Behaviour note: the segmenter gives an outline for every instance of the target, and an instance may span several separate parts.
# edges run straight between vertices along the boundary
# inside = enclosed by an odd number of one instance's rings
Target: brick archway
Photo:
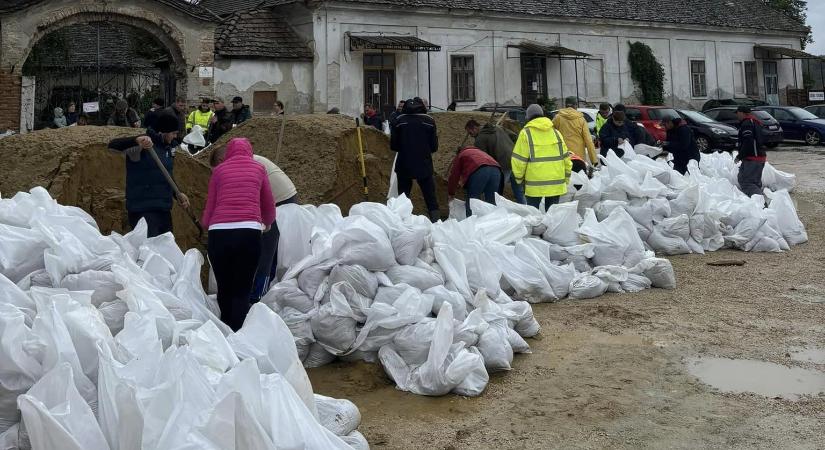
[[[15,108],[0,109],[0,132],[8,128],[18,130],[20,125],[21,78],[23,67],[32,50],[42,38],[55,31],[74,24],[100,22],[117,23],[142,29],[153,35],[170,53],[177,86],[177,92],[191,100],[212,94],[212,80],[198,78],[197,66],[212,66],[214,57],[214,34],[216,23],[198,17],[194,17],[155,0],[110,0],[103,2],[96,0],[50,0],[35,2],[34,6],[0,17],[0,92]]]

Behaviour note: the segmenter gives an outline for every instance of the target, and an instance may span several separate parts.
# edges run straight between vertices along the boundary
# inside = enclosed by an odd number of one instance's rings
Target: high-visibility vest
[[[195,125],[200,125],[203,129],[205,133],[209,126],[209,122],[214,113],[214,112],[210,110],[206,112],[202,112],[199,108],[189,114],[186,123],[186,129],[189,130]]]
[[[553,126],[552,120],[545,117],[540,117],[527,123],[520,133],[514,148],[511,161],[513,175],[517,182],[525,186],[525,195],[532,197],[547,197],[565,195],[572,170],[572,163],[562,136]]]

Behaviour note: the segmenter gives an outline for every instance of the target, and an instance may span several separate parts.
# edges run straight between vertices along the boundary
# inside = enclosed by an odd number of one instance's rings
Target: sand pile
[[[282,118],[254,118],[229,132],[215,144],[220,146],[233,137],[246,137],[252,142],[255,152],[275,161],[293,181],[297,188],[301,202],[313,204],[336,203],[345,214],[352,205],[365,200],[359,157],[359,150],[354,118],[342,115],[309,114],[307,115],[287,115],[282,148],[276,162],[276,156]],[[369,190],[369,201],[382,203],[386,201],[394,154],[389,149],[389,138],[372,127],[362,127],[362,133]],[[443,199],[442,211],[446,214],[446,180],[439,179],[437,188]],[[424,213],[423,199],[418,191],[414,188],[413,199],[417,212]],[[207,149],[196,157],[207,163],[212,150]]]
[[[0,154],[3,162],[0,166],[0,192],[5,197],[10,197],[19,191],[27,191],[35,186],[43,186],[62,204],[81,207],[93,216],[104,234],[114,231],[122,233],[130,230],[125,207],[125,165],[123,157],[107,151],[107,143],[113,138],[139,134],[128,128],[90,126],[43,130],[22,135],[16,135],[0,140]],[[188,195],[197,214],[202,210],[205,200],[210,170],[203,164],[181,152],[175,160],[174,176],[181,190]],[[197,230],[180,207],[173,207],[174,233],[181,248],[190,248],[198,245]]]

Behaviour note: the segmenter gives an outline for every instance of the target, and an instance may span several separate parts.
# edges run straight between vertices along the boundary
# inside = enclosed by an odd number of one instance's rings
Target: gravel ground
[[[543,332],[530,341],[533,354],[517,356],[512,372],[494,375],[483,396],[471,399],[454,396],[428,398],[397,391],[378,365],[340,363],[309,371],[317,393],[350,399],[358,405],[364,418],[360,429],[374,448],[400,449],[407,448],[459,449],[472,448],[525,449],[568,448],[825,448],[825,396],[792,401],[749,394],[722,393],[692,377],[685,368],[690,359],[701,356],[751,359],[825,371],[825,365],[792,360],[791,351],[798,347],[825,349],[825,277],[823,243],[825,224],[820,219],[825,211],[825,151],[788,147],[770,154],[770,161],[779,169],[798,174],[799,187],[794,195],[802,219],[808,228],[810,242],[782,254],[756,254],[728,251],[671,258],[678,277],[678,287],[675,291],[651,290],[632,295],[607,295],[594,300],[561,302],[533,306]],[[710,267],[706,262],[735,258],[747,261],[743,267]]]

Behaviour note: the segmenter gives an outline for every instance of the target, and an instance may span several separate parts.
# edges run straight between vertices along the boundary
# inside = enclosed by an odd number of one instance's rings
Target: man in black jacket
[[[750,108],[746,106],[740,106],[737,111],[737,116],[740,121],[738,137],[738,154],[736,159],[741,162],[738,175],[738,182],[743,193],[749,196],[762,194],[762,174],[767,157],[762,136],[761,122],[751,114]]]
[[[395,167],[398,183],[398,191],[410,197],[412,186],[412,181],[416,180],[423,194],[430,217],[433,222],[439,220],[440,216],[433,175],[432,153],[436,152],[438,148],[438,142],[436,125],[432,117],[426,114],[426,107],[420,99],[406,100],[402,116],[398,117],[396,124],[391,133],[391,149],[398,153]]]
[[[161,111],[164,107],[165,102],[163,98],[155,98],[152,102],[151,108],[145,115],[143,124],[145,128],[150,129],[154,129],[159,115]]]
[[[174,192],[152,156],[147,152],[154,151],[171,176],[173,172],[175,148],[178,144],[178,119],[174,114],[165,111],[158,116],[153,130],[149,129],[146,134],[134,137],[118,138],[111,141],[108,146],[111,151],[126,155],[126,207],[131,228],[135,228],[141,218],[146,220],[148,228],[148,237],[154,237],[172,230],[171,208]],[[182,193],[176,198],[183,208],[189,208],[189,199]]]
[[[666,130],[667,141],[662,144],[663,150],[667,151],[673,155],[673,168],[683,175],[687,172],[689,161],[692,160],[699,162],[700,156],[692,129],[680,118],[675,118],[667,117],[662,120],[662,124]]]
[[[251,110],[249,106],[244,104],[242,97],[237,96],[232,99],[232,111],[231,113],[234,125],[238,125],[252,118]]]
[[[619,158],[623,157],[625,152],[620,146],[627,140],[633,146],[639,143],[639,130],[631,128],[639,126],[626,118],[624,105],[618,104],[614,106],[613,112],[606,122],[601,128],[599,133],[600,147],[600,154],[606,157],[611,148]]]

